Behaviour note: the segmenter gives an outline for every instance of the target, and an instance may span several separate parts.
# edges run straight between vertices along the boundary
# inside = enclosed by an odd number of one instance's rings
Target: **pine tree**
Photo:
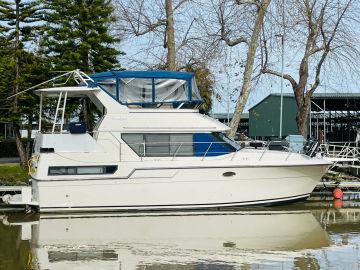
[[[58,71],[67,71],[79,69],[87,73],[91,73],[120,68],[117,57],[123,53],[114,47],[120,40],[112,36],[109,31],[110,25],[116,19],[113,15],[113,7],[110,0],[46,0],[45,5],[48,10],[46,18],[47,24],[47,29],[43,44],[46,48],[46,52],[52,59],[54,69]],[[86,122],[91,131],[97,114],[95,107],[86,97],[82,102],[81,118]]]
[[[48,0],[44,2],[49,11],[46,17],[48,24],[48,30],[44,42],[47,49],[47,53],[53,58],[54,68],[57,70],[68,70],[80,69],[85,72],[89,73],[103,71],[119,67],[117,57],[122,53],[113,47],[119,40],[110,35],[109,30],[110,25],[115,19],[112,14],[113,8],[110,1],[106,0]]]
[[[37,32],[41,26],[39,23],[42,17],[42,10],[39,1],[28,1],[17,0],[13,1],[0,1],[0,19],[1,23],[0,58],[1,65],[0,90],[0,97],[6,109],[1,115],[2,120],[12,122],[15,135],[16,144],[22,166],[26,166],[27,162],[28,154],[21,140],[20,128],[25,118],[30,126],[35,113],[34,106],[36,98],[30,95],[15,96],[12,100],[7,100],[6,97],[17,94],[22,90],[36,81],[36,77],[26,73],[32,69],[32,66],[43,67],[39,62],[42,59],[28,49],[33,47],[37,36]],[[43,70],[40,74],[44,74]]]

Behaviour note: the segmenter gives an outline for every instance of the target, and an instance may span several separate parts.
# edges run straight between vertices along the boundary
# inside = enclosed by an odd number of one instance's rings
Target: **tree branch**
[[[269,74],[274,75],[280,77],[282,77],[282,73],[279,72],[265,67],[264,66],[261,70],[261,73],[265,74]],[[298,84],[294,78],[291,75],[287,74],[283,74],[283,78],[287,80],[291,83],[293,89],[296,89],[298,85]]]
[[[134,35],[137,36],[141,36],[146,34],[150,32],[152,32],[157,28],[161,26],[166,26],[166,20],[164,19],[159,19],[156,23],[152,23],[148,25],[147,25],[146,29],[142,30],[133,28]]]
[[[231,47],[237,45],[241,43],[248,43],[248,41],[245,37],[241,37],[233,39],[230,39],[229,37],[230,31],[228,30],[226,30],[226,24],[224,16],[224,8],[223,4],[220,4],[219,7],[218,18],[220,25],[220,40],[224,41],[227,45]]]
[[[247,45],[248,41],[245,37],[241,37],[234,39],[231,40],[231,39],[227,37],[223,37],[222,35],[221,40],[222,40],[229,46],[231,47],[237,45],[241,43],[246,43]]]

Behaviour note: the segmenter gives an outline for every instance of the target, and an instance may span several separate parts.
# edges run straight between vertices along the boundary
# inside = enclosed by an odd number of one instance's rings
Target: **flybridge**
[[[35,89],[37,93],[42,93],[51,96],[67,92],[66,96],[83,96],[93,90],[97,90],[101,89],[108,94],[115,100],[124,105],[137,105],[143,107],[159,107],[164,104],[171,105],[178,108],[183,107],[195,107],[203,102],[195,80],[194,74],[189,72],[163,71],[165,70],[149,71],[110,71],[92,74],[90,76],[78,70],[73,70],[31,87],[16,94],[9,97],[7,99]],[[50,83],[50,88],[37,89],[41,86],[49,86]],[[78,86],[66,86],[70,83],[74,84]]]
[[[159,71],[113,71],[97,73],[90,76],[98,86],[109,94],[120,103],[126,105],[139,105],[145,107],[157,106],[163,104],[169,103],[175,106],[190,105],[197,105],[203,102],[202,101],[193,73],[157,70]]]

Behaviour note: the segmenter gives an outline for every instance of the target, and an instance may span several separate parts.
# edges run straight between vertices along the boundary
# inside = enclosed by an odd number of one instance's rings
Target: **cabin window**
[[[184,80],[172,79],[155,79],[154,83],[155,85],[156,92],[155,99],[156,102],[170,102],[177,101],[179,102],[188,100],[188,81]]]
[[[148,78],[124,78],[119,80],[120,94],[120,101],[123,103],[149,103],[153,102],[153,80]]]
[[[48,171],[48,175],[90,175],[109,174],[114,174],[118,168],[118,166],[116,165],[107,165],[105,166],[53,166],[49,167]]]
[[[215,156],[227,154],[239,150],[236,144],[234,144],[222,134],[214,133],[177,134],[156,133],[142,134],[128,134],[122,134],[122,138],[137,155],[145,157],[155,157],[178,156]]]
[[[112,78],[107,78],[102,80],[97,82],[97,83],[109,93],[113,96],[115,97],[116,95],[116,80]]]

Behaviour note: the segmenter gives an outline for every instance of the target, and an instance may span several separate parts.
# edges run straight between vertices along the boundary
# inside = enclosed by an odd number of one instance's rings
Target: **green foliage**
[[[19,165],[15,164],[0,164],[0,185],[24,185],[28,183],[28,175],[27,171],[22,169]]]
[[[42,45],[45,53],[51,60],[53,64],[53,69],[59,71],[67,71],[79,69],[87,73],[99,72],[117,68],[120,68],[117,57],[123,53],[119,51],[113,46],[120,41],[111,35],[109,31],[110,24],[115,20],[113,13],[113,7],[110,0],[45,0],[44,4],[47,11],[45,16],[46,24]],[[95,119],[99,118],[99,113],[94,105],[86,99],[79,102],[70,100],[67,104],[67,116],[77,116],[87,122],[90,131],[94,125]]]
[[[32,94],[24,94],[12,99],[6,99],[16,92],[23,90],[33,85],[46,78],[49,65],[45,58],[28,49],[36,44],[41,26],[38,22],[40,21],[42,12],[38,1],[24,1],[18,0],[14,2],[10,1],[0,1],[0,19],[3,23],[1,24],[2,36],[0,40],[0,100],[2,105],[1,110],[0,120],[16,123],[20,125],[25,119],[34,118],[37,104],[37,97]]]
[[[17,100],[18,106],[14,107],[14,99],[8,99],[13,93],[12,87],[15,82],[14,67],[14,62],[10,56],[0,57],[0,100],[2,104],[1,109],[0,120],[8,122],[14,122],[19,124],[28,123],[32,119],[36,119],[38,115],[39,107],[38,108],[39,98],[33,93],[25,93],[18,95]],[[22,54],[20,65],[21,76],[18,81],[20,91],[26,89],[43,81],[49,76],[50,63],[44,57],[35,55],[35,54],[23,51]]]
[[[114,21],[113,13],[113,8],[110,1],[106,0],[46,0],[45,4],[48,11],[46,14],[47,28],[45,37],[43,41],[46,53],[53,58],[54,68],[57,70],[70,70],[79,69],[85,72],[96,72],[103,71],[115,68],[119,68],[117,57],[121,53],[113,47],[119,40],[110,35],[109,30],[110,23]]]
[[[18,0],[12,1],[6,1],[2,0],[0,3],[0,21],[5,22],[1,24],[1,31],[8,41],[8,45],[15,43],[18,38],[19,46],[13,46],[12,50],[17,50],[21,55],[21,50],[23,50],[26,42],[33,42],[37,35],[37,31],[41,28],[41,24],[37,24],[40,20],[41,22],[43,9],[41,8],[40,1],[35,0],[29,1]]]
[[[195,73],[195,77],[199,91],[204,102],[203,103],[200,107],[199,109],[201,113],[207,113],[211,110],[212,102],[212,97],[214,82],[213,76],[208,68],[203,65],[199,65],[197,66],[188,67],[187,66],[186,71]]]

